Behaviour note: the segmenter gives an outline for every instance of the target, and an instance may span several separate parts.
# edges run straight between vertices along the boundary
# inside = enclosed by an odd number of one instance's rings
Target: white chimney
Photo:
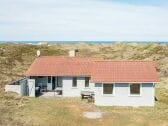
[[[36,56],[39,57],[40,57],[40,50],[37,50],[37,52]]]
[[[73,49],[74,50],[70,50],[69,53],[69,57],[75,57],[76,55],[77,50]]]

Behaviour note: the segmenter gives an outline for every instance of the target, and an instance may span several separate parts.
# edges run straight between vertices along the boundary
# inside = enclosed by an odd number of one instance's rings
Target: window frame
[[[73,77],[72,80],[72,88],[77,88],[77,77]],[[74,86],[74,78],[76,81],[76,86]]]
[[[102,95],[105,96],[115,96],[115,83],[102,83]],[[113,93],[111,94],[104,94],[104,84],[112,84],[113,86]]]
[[[129,87],[128,91],[129,89],[128,93],[129,91],[129,96],[133,97],[137,97],[141,96],[142,90],[142,83],[129,83]],[[138,94],[131,94],[131,85],[134,84],[139,84],[140,86],[140,93]]]
[[[90,86],[90,78],[89,77],[85,77],[85,88],[89,88]],[[86,79],[88,79],[88,86],[86,86]]]

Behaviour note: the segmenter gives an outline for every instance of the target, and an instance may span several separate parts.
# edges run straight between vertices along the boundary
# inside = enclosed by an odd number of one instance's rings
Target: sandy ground
[[[83,112],[83,116],[90,119],[95,119],[102,118],[102,113],[100,112]]]

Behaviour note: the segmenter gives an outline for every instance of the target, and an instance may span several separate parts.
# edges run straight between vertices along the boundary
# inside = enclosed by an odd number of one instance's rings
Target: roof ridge
[[[105,60],[97,60],[93,62],[155,62],[152,60],[109,60],[103,59]]]
[[[38,58],[45,58],[50,57],[63,58],[97,58],[104,59],[101,57],[91,57],[79,56],[72,57],[68,56],[41,56]]]

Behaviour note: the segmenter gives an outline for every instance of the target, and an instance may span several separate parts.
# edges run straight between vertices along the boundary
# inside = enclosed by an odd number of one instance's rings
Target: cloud
[[[116,2],[108,0],[103,1],[99,0],[70,0],[72,1],[66,0],[57,1],[53,0],[23,0],[1,0],[0,9],[0,39],[3,40],[82,40],[80,41],[87,40],[125,40],[129,41],[140,40],[163,41],[168,40],[168,9],[164,7],[157,6],[143,5],[139,5],[120,2]]]

